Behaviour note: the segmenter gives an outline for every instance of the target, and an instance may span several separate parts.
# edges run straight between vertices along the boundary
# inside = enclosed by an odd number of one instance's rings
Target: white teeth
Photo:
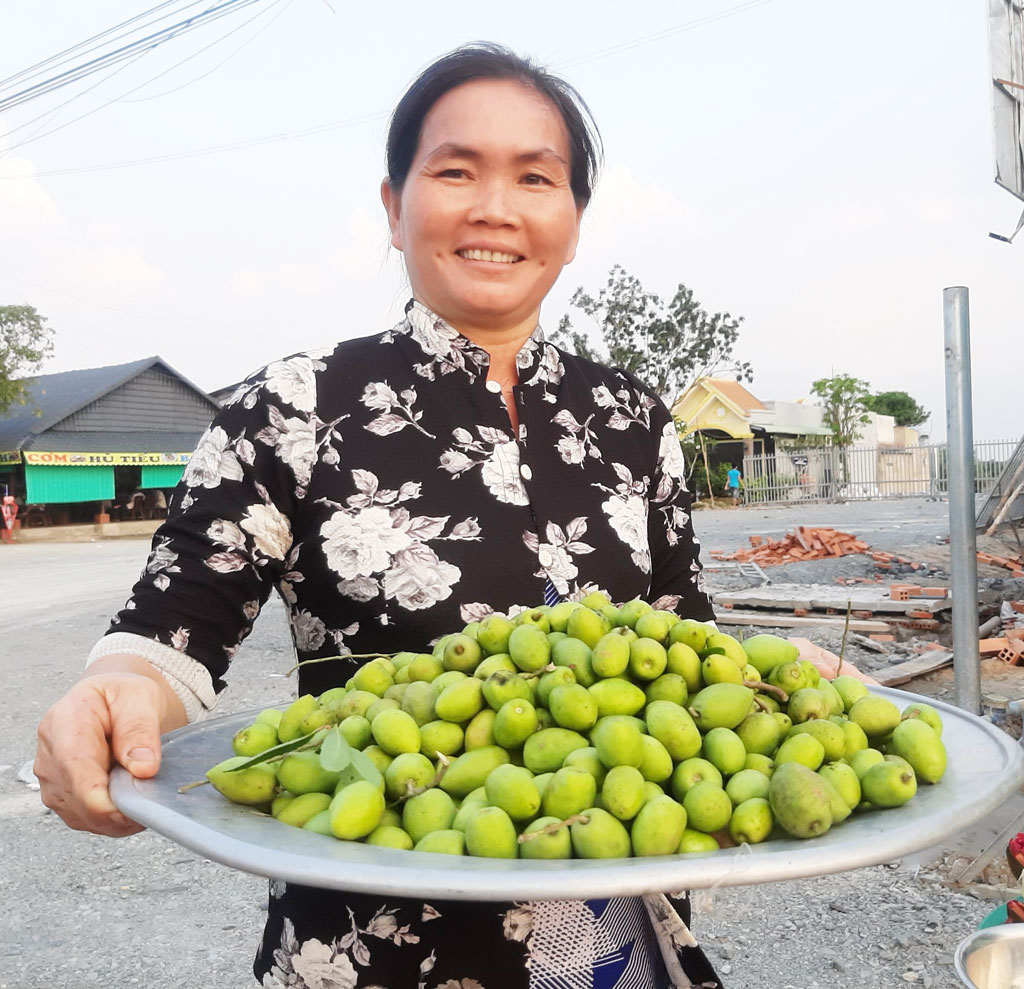
[[[496,252],[488,250],[470,249],[468,250],[461,250],[456,253],[468,260],[472,260],[503,263],[513,263],[521,259],[520,255]]]

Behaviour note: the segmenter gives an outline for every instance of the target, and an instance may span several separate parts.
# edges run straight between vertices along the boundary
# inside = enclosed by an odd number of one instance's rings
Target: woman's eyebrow
[[[471,160],[478,160],[484,156],[483,152],[456,142],[443,142],[425,156],[426,161],[441,157],[465,158]],[[518,153],[514,156],[514,160],[519,163],[523,163],[547,160],[556,161],[565,167],[569,168],[569,163],[552,149],[547,147],[543,147]]]

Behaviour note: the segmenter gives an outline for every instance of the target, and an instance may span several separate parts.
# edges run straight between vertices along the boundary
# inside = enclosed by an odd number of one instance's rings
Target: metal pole
[[[980,682],[980,660],[977,635],[978,623],[977,557],[975,522],[976,511],[975,496],[970,351],[969,295],[967,287],[951,287],[943,289],[948,480],[950,536],[955,702],[959,707],[978,715],[981,711]]]

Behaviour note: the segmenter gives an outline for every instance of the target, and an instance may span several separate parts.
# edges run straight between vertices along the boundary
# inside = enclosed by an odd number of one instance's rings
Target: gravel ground
[[[264,914],[265,881],[205,861],[151,832],[118,841],[68,831],[15,775],[33,755],[35,726],[48,705],[74,680],[89,647],[120,605],[145,556],[146,545],[136,541],[61,546],[24,544],[0,552],[0,599],[18,606],[5,609],[0,625],[5,648],[0,656],[0,805],[0,892],[9,906],[0,920],[0,989],[74,989],[79,986],[144,986],[148,989],[230,989],[254,984],[249,968]],[[951,987],[959,985],[951,966],[952,950],[994,905],[923,882],[908,871],[885,866],[809,880],[695,893],[695,931],[731,989],[883,989],[913,985]],[[827,524],[860,534],[876,545],[895,547],[933,541],[945,528],[943,504],[898,502],[891,505],[812,506],[794,515],[745,509],[700,514],[697,525],[707,547],[736,548],[751,531],[780,534],[795,523]],[[237,660],[232,683],[220,705],[224,714],[286,701],[293,687],[270,675],[289,666],[290,650],[281,604],[271,602]],[[808,636],[832,649],[832,632]],[[891,543],[883,538],[889,524],[901,527]]]

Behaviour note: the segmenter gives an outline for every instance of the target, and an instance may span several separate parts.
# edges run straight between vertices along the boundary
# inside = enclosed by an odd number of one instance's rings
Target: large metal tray
[[[163,765],[154,780],[136,780],[120,767],[112,773],[111,796],[123,814],[207,858],[250,873],[318,887],[392,896],[487,901],[594,898],[779,881],[844,871],[887,862],[940,843],[971,826],[1009,798],[1024,782],[1024,749],[993,725],[943,702],[929,701],[941,712],[949,758],[947,773],[939,785],[920,787],[914,799],[902,808],[855,814],[820,838],[781,840],[698,855],[602,860],[536,861],[460,857],[394,850],[338,840],[293,828],[229,802],[208,786],[178,794],[180,785],[203,778],[207,768],[229,755],[232,734],[253,719],[255,711],[207,721],[169,733],[163,741]],[[888,688],[870,688],[903,708],[920,696]]]

